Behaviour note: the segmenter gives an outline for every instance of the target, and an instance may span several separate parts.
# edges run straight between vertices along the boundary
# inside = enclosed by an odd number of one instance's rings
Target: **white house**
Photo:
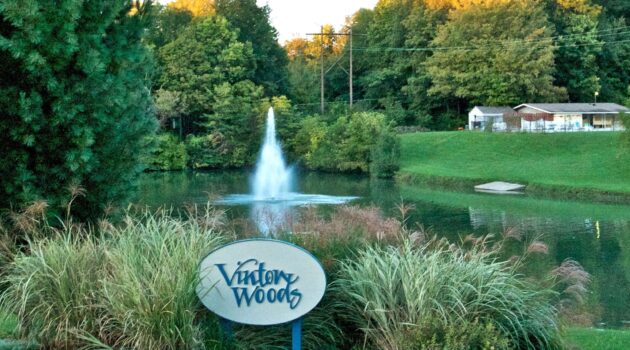
[[[492,121],[494,130],[505,130],[505,123],[503,119],[504,113],[513,113],[514,111],[511,107],[505,106],[494,107],[488,106],[475,106],[469,113],[468,127],[470,130],[479,129],[483,129],[486,127],[486,123]]]
[[[623,112],[629,113],[630,109],[614,103],[525,103],[514,108],[515,113],[504,115],[510,129],[515,128],[524,131],[571,131],[594,130],[618,130],[623,128],[617,115]]]

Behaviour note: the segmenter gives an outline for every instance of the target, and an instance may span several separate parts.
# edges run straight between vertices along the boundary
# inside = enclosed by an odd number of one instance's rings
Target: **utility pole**
[[[350,47],[349,54],[349,104],[351,110],[353,106],[353,60],[352,56],[353,52],[352,41],[352,27],[350,27],[349,32]]]
[[[320,45],[320,106],[321,114],[324,114],[325,109],[324,104],[324,37],[323,26],[321,26],[320,29],[320,34],[321,38]]]
[[[330,70],[330,68],[325,73],[324,68],[324,35],[335,36],[349,36],[350,41],[349,60],[349,71],[345,71],[349,76],[349,105],[351,109],[353,105],[353,84],[352,65],[353,61],[352,56],[352,30],[351,26],[348,33],[333,33],[335,32],[327,33],[323,33],[324,27],[321,25],[319,33],[307,33],[307,35],[312,36],[321,36],[320,55],[320,110],[323,115],[325,110],[324,105],[324,81],[325,83],[324,77],[326,73]],[[331,66],[333,66],[337,63],[336,63]],[[346,70],[342,68],[344,71]]]

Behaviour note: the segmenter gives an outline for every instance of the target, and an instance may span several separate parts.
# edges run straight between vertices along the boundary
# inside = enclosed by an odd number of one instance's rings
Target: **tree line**
[[[165,6],[150,1],[116,0],[105,2],[22,0],[5,0],[0,3],[0,125],[2,151],[0,161],[0,207],[46,198],[52,206],[63,206],[69,187],[76,190],[79,211],[98,212],[126,197],[134,178],[145,166],[156,169],[244,167],[255,163],[267,108],[276,107],[279,131],[289,157],[309,168],[333,171],[371,172],[386,177],[395,172],[399,150],[394,127],[446,130],[462,127],[464,115],[472,105],[512,105],[523,102],[590,102],[597,92],[599,101],[624,103],[629,95],[630,77],[630,3],[622,0],[380,0],[373,9],[363,9],[351,15],[341,32],[353,31],[354,106],[350,110],[348,74],[349,36],[336,36],[331,25],[324,26],[324,35],[290,41],[281,46],[269,17],[270,9],[251,0],[176,0]],[[322,55],[325,69],[326,113],[319,114],[319,74]]]
[[[382,0],[372,9],[362,9],[349,18],[342,32],[353,28],[354,97],[362,108],[384,110],[400,125],[422,125],[431,129],[446,130],[463,126],[465,115],[474,105],[511,106],[527,102],[587,102],[600,101],[625,103],[629,95],[630,75],[630,3],[626,1],[576,0]],[[326,100],[331,101],[348,101],[347,58],[349,47],[345,38],[330,34],[321,42],[316,39],[295,39],[285,45],[290,58],[289,69],[292,97],[296,104],[308,105],[318,101],[319,53],[323,50],[327,67],[338,61],[326,76]]]

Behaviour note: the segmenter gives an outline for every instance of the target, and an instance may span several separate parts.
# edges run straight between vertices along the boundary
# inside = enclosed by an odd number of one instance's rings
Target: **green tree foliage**
[[[288,41],[284,46],[289,56],[288,74],[289,94],[296,104],[303,105],[301,109],[312,112],[319,111],[321,55],[323,53],[325,72],[325,97],[327,101],[339,99],[341,90],[347,102],[347,74],[343,72],[343,78],[339,79],[338,71],[341,65],[347,68],[347,63],[339,63],[343,57],[344,46],[346,38],[333,35],[334,29],[332,25],[324,25],[322,29],[325,34],[321,36],[314,36],[308,40],[299,38]]]
[[[252,46],[255,66],[252,79],[255,84],[264,86],[266,96],[274,96],[286,94],[288,89],[287,74],[288,57],[286,53],[278,43],[278,35],[276,29],[271,25],[269,16],[270,10],[268,6],[258,7],[255,0],[216,0],[216,12],[227,19],[231,27],[237,29],[239,42],[249,42]]]
[[[399,144],[388,124],[386,116],[380,113],[372,112],[359,112],[346,116],[341,116],[329,125],[318,117],[309,117],[304,119],[301,128],[296,135],[296,149],[307,167],[326,171],[365,172],[375,171],[375,175],[384,177],[391,176],[396,169],[394,165],[398,163],[399,149]],[[376,156],[380,163],[374,164],[371,156]]]
[[[160,89],[154,92],[154,106],[161,126],[165,127],[170,122],[174,119],[180,118],[185,111],[186,108],[182,101],[181,93],[169,91],[164,89]]]
[[[257,137],[259,130],[258,115],[263,89],[252,82],[254,62],[250,43],[238,42],[236,33],[230,30],[226,19],[220,16],[212,16],[196,22],[185,30],[178,38],[160,49],[160,57],[163,64],[163,71],[160,81],[162,88],[180,94],[184,110],[184,123],[187,127],[187,133],[191,131],[205,136],[191,138],[189,144],[200,145],[203,139],[206,146],[213,146],[206,151],[213,154],[204,155],[205,160],[197,162],[198,157],[191,154],[191,160],[195,166],[241,166],[251,162],[257,146]]]
[[[298,56],[288,63],[288,83],[290,88],[289,95],[296,104],[302,104],[306,105],[314,103],[319,100],[320,92],[320,80],[319,67],[314,63],[310,63],[304,56]]]
[[[366,14],[364,19],[370,20],[367,35],[369,49],[363,52],[358,60],[368,60],[366,73],[359,78],[359,84],[363,92],[363,96],[367,99],[380,100],[383,104],[388,100],[400,100],[400,90],[410,73],[410,62],[408,57],[395,50],[388,50],[388,48],[399,48],[404,46],[406,38],[407,31],[404,25],[404,20],[413,9],[413,0],[394,0],[386,1],[382,0],[377,4],[371,17]]]
[[[462,10],[451,12],[449,22],[441,27],[432,43],[434,47],[454,47],[450,49],[436,50],[427,62],[428,70],[432,83],[429,93],[439,96],[464,98],[474,104],[491,105],[515,105],[524,101],[550,101],[555,102],[565,99],[566,91],[553,85],[554,50],[548,21],[542,7],[535,1],[515,1],[490,7],[476,6]]]
[[[224,83],[233,84],[250,79],[253,65],[251,45],[238,42],[235,33],[229,30],[227,21],[222,17],[215,16],[207,18],[194,24],[186,29],[177,39],[161,48],[159,52],[160,58],[163,63],[163,71],[159,81],[162,88],[167,90],[180,92],[184,103],[187,107],[186,113],[199,122],[202,115],[212,112],[214,97],[213,88]]]
[[[411,63],[411,73],[408,77],[406,83],[401,89],[406,98],[408,105],[407,107],[415,118],[413,124],[427,125],[439,129],[449,129],[455,127],[452,123],[451,118],[439,118],[446,115],[443,111],[452,105],[459,107],[460,101],[456,98],[451,98],[446,100],[442,97],[427,94],[432,82],[427,69],[426,60],[431,56],[432,52],[428,50],[419,50],[406,53]],[[447,12],[441,8],[433,9],[428,6],[419,5],[413,8],[410,14],[403,23],[408,32],[405,46],[409,48],[428,48],[435,36],[440,25],[445,24],[447,17]]]
[[[154,18],[147,34],[146,41],[158,49],[168,43],[174,41],[177,37],[191,22],[193,18],[193,14],[189,10],[170,7],[171,6],[154,6]]]
[[[370,160],[371,158],[370,173],[373,176],[383,178],[389,178],[394,176],[395,172],[399,170],[400,154],[400,140],[397,135],[388,130],[384,129],[379,135],[376,143],[371,147]]]
[[[595,92],[600,92],[597,58],[602,48],[602,43],[597,34],[598,28],[598,18],[601,8],[592,4],[590,0],[552,0],[547,7],[550,19],[555,26],[556,32],[555,42],[557,46],[555,61],[556,72],[554,73],[556,85],[566,87],[570,102],[583,102],[592,100]]]
[[[65,0],[54,1],[32,0],[5,0],[0,3],[0,126],[2,149],[0,156],[0,206],[27,202],[39,198],[47,199],[54,205],[61,205],[70,184],[79,184],[85,188],[86,194],[75,207],[77,214],[96,214],[108,203],[125,198],[132,181],[140,169],[138,158],[142,154],[144,137],[153,131],[155,126],[148,86],[148,52],[141,41],[151,3],[138,4],[130,0],[95,1]]]
[[[601,21],[600,25],[601,31],[606,35],[604,40],[613,44],[604,45],[598,56],[601,90],[599,100],[613,102],[623,104],[627,96],[626,90],[630,83],[630,42],[628,42],[628,30],[627,25],[628,21],[624,18],[612,18],[606,17]]]
[[[262,102],[263,88],[248,80],[233,84],[223,83],[214,87],[213,92],[213,112],[206,115],[205,128],[215,140],[222,140],[217,149],[222,166],[233,167],[241,167],[253,163],[259,145],[260,135],[260,117],[261,113],[260,106]]]
[[[150,141],[151,153],[144,159],[144,163],[149,170],[180,170],[185,168],[187,164],[187,155],[184,143],[179,141],[177,137],[169,133],[162,133],[151,138]]]
[[[619,18],[620,17],[625,17],[626,19],[630,18],[630,2],[626,0],[593,0],[593,2],[601,6],[604,10],[604,12],[607,16]]]

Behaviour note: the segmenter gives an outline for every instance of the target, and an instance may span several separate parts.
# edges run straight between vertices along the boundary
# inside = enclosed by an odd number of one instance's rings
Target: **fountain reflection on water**
[[[263,233],[270,233],[276,231],[289,229],[288,225],[292,217],[292,207],[319,204],[342,204],[357,198],[353,196],[335,196],[315,194],[296,193],[293,168],[287,166],[282,153],[281,146],[276,137],[275,118],[273,110],[271,107],[268,113],[264,140],[256,166],[255,172],[251,182],[251,194],[234,194],[226,196],[214,203],[226,205],[240,205],[247,204],[251,205],[251,218],[256,223],[259,230]]]

